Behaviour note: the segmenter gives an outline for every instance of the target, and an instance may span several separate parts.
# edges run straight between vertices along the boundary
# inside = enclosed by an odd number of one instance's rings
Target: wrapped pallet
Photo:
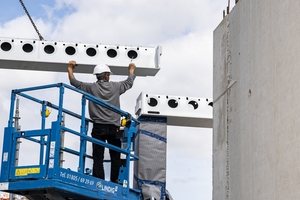
[[[172,198],[166,189],[166,163],[167,141],[167,118],[161,117],[145,117],[141,116],[139,119],[140,123],[138,130],[138,134],[136,140],[135,154],[139,156],[139,160],[135,161],[134,168],[134,188],[138,189],[142,191],[142,200],[172,200]]]

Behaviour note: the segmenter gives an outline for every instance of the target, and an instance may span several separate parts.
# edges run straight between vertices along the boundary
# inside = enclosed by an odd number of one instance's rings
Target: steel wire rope
[[[21,4],[24,10],[32,24],[39,37],[39,38],[41,41],[44,40],[44,39],[38,29],[30,15],[25,5],[22,0],[19,0],[19,1]]]

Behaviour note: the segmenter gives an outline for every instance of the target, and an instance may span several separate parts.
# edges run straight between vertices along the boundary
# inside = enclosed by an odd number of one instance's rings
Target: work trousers
[[[117,132],[119,131],[119,127],[118,127],[114,125],[104,124],[100,124],[94,123],[91,135],[92,135],[92,137],[108,143],[118,147],[121,147],[121,143],[120,138],[117,138]],[[105,180],[104,167],[103,168],[104,153],[105,147],[98,145],[93,143],[93,176],[100,178],[104,180]],[[116,151],[109,149],[110,156],[111,162],[111,167],[110,180],[117,183],[118,181],[119,171],[120,165],[121,167],[120,153]]]

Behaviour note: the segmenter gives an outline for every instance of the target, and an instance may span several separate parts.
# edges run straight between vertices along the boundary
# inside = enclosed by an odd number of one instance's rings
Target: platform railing
[[[61,152],[66,152],[78,156],[78,164],[76,173],[82,174],[86,174],[86,158],[92,159],[92,156],[87,154],[87,142],[94,143],[119,152],[126,155],[126,162],[125,166],[120,168],[119,183],[124,185],[122,193],[126,196],[129,192],[130,160],[138,160],[137,156],[130,152],[135,148],[130,146],[134,140],[136,135],[136,127],[139,123],[132,115],[89,94],[71,86],[63,83],[47,85],[13,90],[11,96],[11,103],[8,124],[5,130],[2,157],[1,182],[18,181],[16,180],[29,179],[52,178],[56,176],[56,168],[61,168],[60,159]],[[118,147],[96,139],[88,135],[88,131],[89,123],[94,122],[86,116],[86,101],[90,101],[117,113],[129,122],[124,128],[124,133],[122,141],[127,140],[127,147],[123,149]],[[41,116],[40,129],[28,130],[16,130],[14,126],[14,115],[16,100],[17,96],[25,98],[38,104],[41,108]],[[21,138],[36,143],[40,145],[39,160],[39,165],[23,166],[15,166],[17,141]],[[66,89],[73,91],[82,95],[81,100],[81,112],[77,113],[65,108],[64,107],[64,94]],[[33,91],[50,89],[51,88],[58,88],[59,92],[57,105],[46,100],[42,100],[27,93]],[[66,132],[80,137],[79,151],[61,145],[61,132]],[[80,131],[76,131],[64,125],[63,120],[63,115],[71,116],[80,120]],[[53,109],[57,111],[57,119],[53,121],[50,128],[46,128],[47,112],[49,108]],[[63,175],[61,178],[65,178]]]

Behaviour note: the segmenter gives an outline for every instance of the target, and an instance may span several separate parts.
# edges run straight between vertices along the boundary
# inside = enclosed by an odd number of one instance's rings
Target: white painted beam
[[[162,48],[159,46],[155,47],[137,46],[112,45],[100,44],[92,44],[69,42],[46,41],[12,38],[0,38],[0,68],[9,69],[36,70],[45,71],[66,72],[67,67],[66,67],[69,60],[76,60],[79,66],[76,68],[76,72],[83,73],[92,73],[94,66],[100,63],[107,64],[115,75],[128,75],[128,65],[131,61],[135,63],[137,67],[136,72],[136,76],[155,76],[160,68],[160,57],[162,54]]]
[[[179,96],[163,95],[153,94],[141,93],[137,99],[135,110],[136,116],[156,116],[167,117],[167,124],[177,126],[201,127],[206,128],[212,128],[212,99],[193,97]]]

